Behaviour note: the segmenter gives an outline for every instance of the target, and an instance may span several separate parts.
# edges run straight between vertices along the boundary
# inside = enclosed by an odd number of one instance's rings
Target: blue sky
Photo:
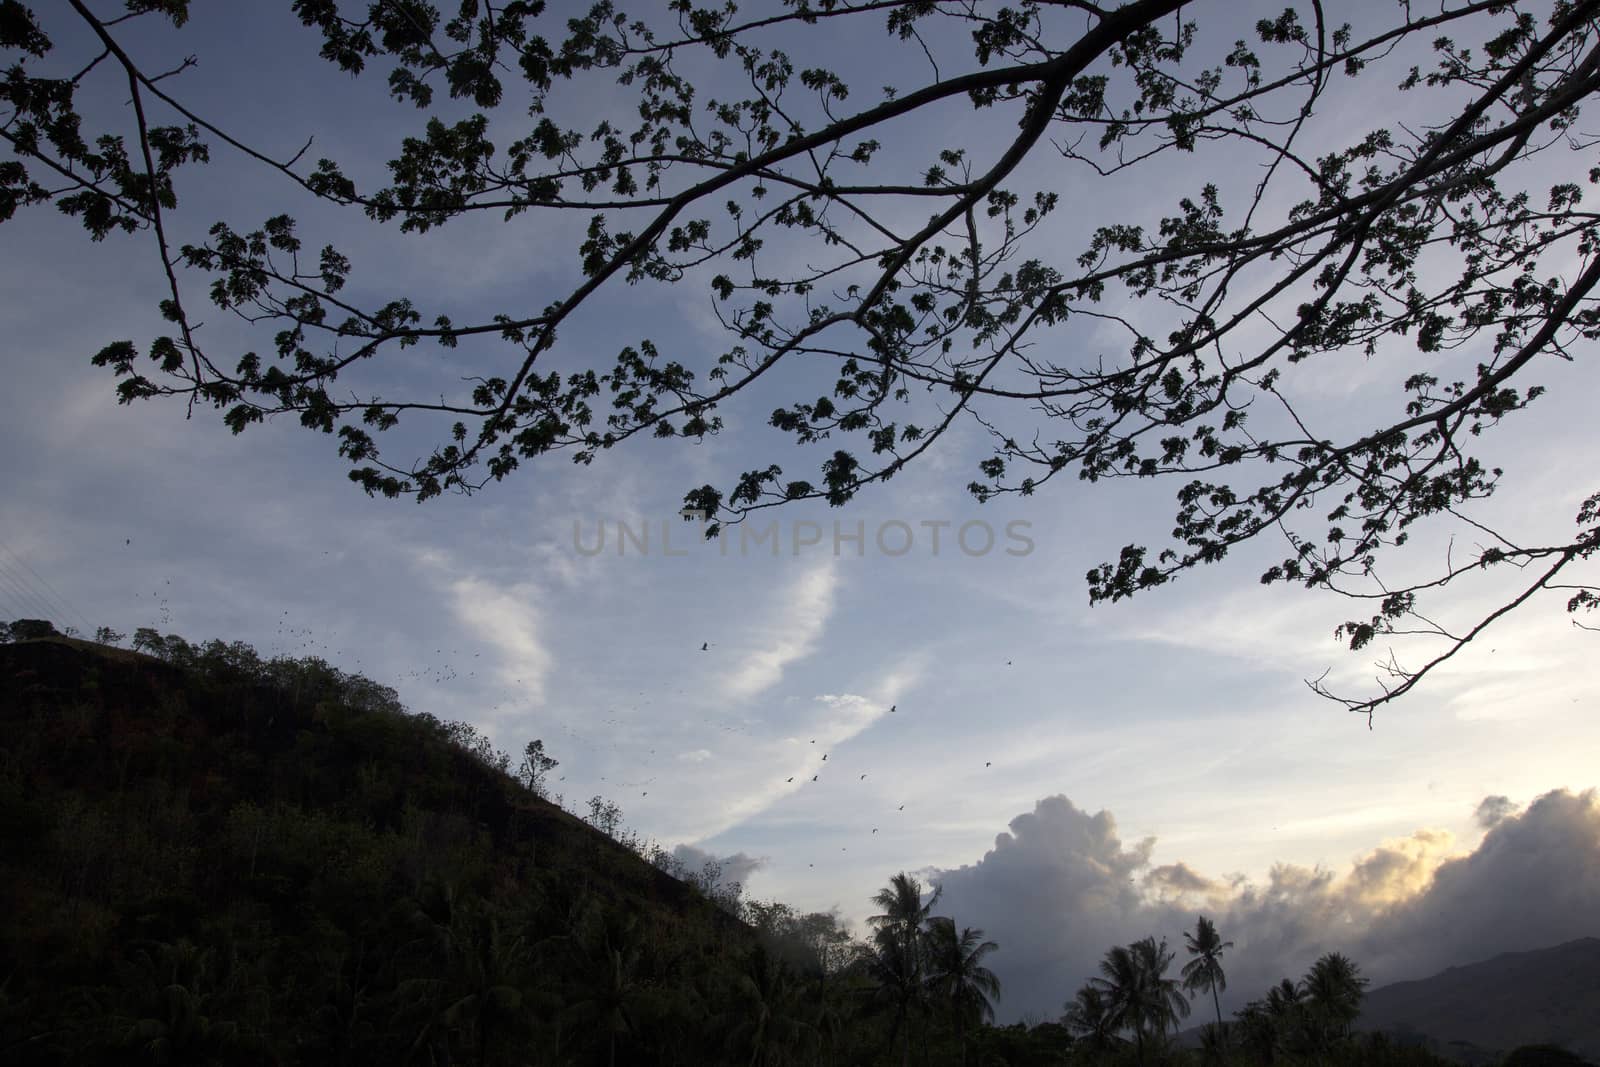
[[[1262,545],[1132,603],[1089,609],[1082,575],[1131,540],[1161,538],[1170,522],[1172,485],[1056,483],[1035,498],[975,505],[964,490],[984,452],[981,428],[963,423],[914,468],[845,508],[784,511],[780,557],[689,542],[675,512],[684,490],[775,458],[802,472],[815,463],[762,426],[780,387],[727,410],[728,432],[702,443],[637,441],[576,470],[558,455],[476,495],[416,503],[368,499],[348,483],[332,443],[282,419],[233,438],[215,419],[163,402],[118,407],[109,374],[88,361],[108,340],[154,336],[161,287],[148,234],[91,245],[67,220],[33,210],[0,230],[0,362],[0,615],[34,614],[25,585],[69,609],[56,622],[245,640],[268,652],[314,653],[396,687],[411,709],[474,722],[509,751],[538,736],[561,762],[555,787],[573,809],[602,793],[642,835],[749,860],[748,893],[862,919],[872,892],[899,869],[947,878],[966,924],[1014,929],[1007,883],[972,876],[1017,817],[1043,811],[1068,828],[1104,808],[1127,843],[1154,838],[1124,919],[1175,922],[1149,872],[1181,863],[1215,881],[1249,927],[1248,890],[1317,866],[1348,880],[1389,841],[1409,842],[1416,875],[1362,900],[1387,908],[1417,898],[1440,863],[1478,850],[1486,829],[1473,815],[1483,797],[1504,794],[1519,806],[1561,788],[1582,851],[1600,742],[1594,636],[1574,628],[1553,596],[1507,619],[1400,705],[1380,711],[1374,730],[1308,691],[1304,678],[1369,681],[1372,655],[1345,653],[1330,633],[1347,612],[1340,601],[1255,583],[1278,547]],[[286,184],[219,150],[212,166],[183,175],[176,226],[191,239],[220,216],[244,229],[281,210],[326,223],[355,262],[355,293],[411,292],[462,321],[490,309],[538,307],[574,276],[582,221],[473,221],[418,238],[329,217]],[[200,4],[184,33],[136,35],[144,57],[198,55],[201,63],[171,84],[203,111],[250,129],[264,150],[288,156],[308,137],[356,171],[375,171],[418,116],[385,100],[380,75],[352,81],[321,64],[283,5]],[[1593,359],[1543,370],[1552,389],[1536,417],[1509,422],[1487,451],[1506,469],[1505,488],[1482,513],[1529,538],[1564,528],[1593,483]],[[724,344],[704,287],[621,287],[563,330],[561,359],[597,363],[644,335],[698,358]],[[1109,216],[1154,217],[1192,176],[1166,172],[1109,191],[1045,158],[1017,184],[1063,182],[1062,247]],[[1292,385],[1333,427],[1361,421],[1407,367],[1355,361],[1308,370]],[[411,352],[381,372],[393,387],[449,388],[467,370],[506,357],[489,345]],[[1382,77],[1331,99],[1319,118],[1331,138],[1399,108]],[[832,38],[830,59],[910,80],[926,60],[874,42]],[[954,528],[979,519],[997,532],[1024,521],[1032,552],[968,555],[949,544]],[[1072,993],[1044,988],[1072,971],[1089,939],[1018,977],[1030,1011]],[[992,121],[951,114],[945,134],[979,151],[997,135]],[[913,550],[891,559],[870,541],[880,525],[898,520],[918,534]],[[252,335],[211,308],[204,333],[223,350]],[[652,552],[616,554],[615,524],[652,529]],[[869,532],[865,553],[832,552],[833,523]],[[1044,836],[1043,849],[1074,870],[1105,863]],[[126,91],[102,81],[90,99],[108,116],[124,106]],[[1224,159],[1202,160],[1233,190],[1250,173]],[[1438,527],[1419,537],[1419,554],[1471,532]],[[604,524],[614,538],[593,557],[576,547]],[[817,522],[822,543],[794,549],[799,521]],[[1474,593],[1444,605],[1461,617],[1487,602]],[[1421,955],[1387,961],[1391,978],[1426,964]],[[925,522],[951,521],[937,556]],[[663,522],[686,554],[661,552]],[[1272,965],[1300,966],[1279,943]]]

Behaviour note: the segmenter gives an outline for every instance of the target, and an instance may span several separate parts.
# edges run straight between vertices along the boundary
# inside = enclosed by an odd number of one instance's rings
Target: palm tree
[[[873,959],[869,960],[869,967],[886,991],[884,995],[893,1003],[897,1017],[890,1041],[906,1025],[904,1061],[909,1064],[909,1018],[912,1009],[923,1005],[925,972],[922,928],[943,891],[937,887],[924,902],[922,884],[914,877],[901,872],[891,878],[889,884],[871,899],[883,912],[868,919],[875,930]]]
[[[834,914],[814,913],[798,919],[804,946],[800,971],[811,1006],[811,1024],[817,1033],[818,1063],[826,1060],[845,1032],[847,1024],[846,999],[840,979],[845,978],[856,949],[847,930],[840,927]]]
[[[1220,1023],[1205,1023],[1200,1030],[1200,1049],[1202,1062],[1206,1064],[1226,1064],[1228,1060],[1228,1049],[1230,1034],[1226,1024]]]
[[[1195,932],[1185,935],[1187,950],[1192,958],[1183,966],[1182,973],[1185,988],[1192,992],[1209,989],[1213,996],[1219,1032],[1223,1029],[1218,992],[1226,990],[1226,977],[1221,964],[1223,951],[1234,946],[1231,941],[1222,941],[1213,922],[1202,915],[1198,917]]]
[[[723,1017],[728,1027],[727,1045],[742,1058],[748,1049],[748,1067],[770,1067],[785,1062],[791,1052],[796,1053],[815,1038],[815,1030],[804,1018],[803,990],[786,964],[772,955],[759,943],[748,956],[733,982],[733,1009]]]
[[[1137,1045],[1139,1062],[1144,1063],[1144,1050],[1145,1004],[1141,992],[1142,978],[1139,963],[1132,951],[1126,946],[1117,946],[1109,949],[1099,965],[1101,976],[1090,980],[1103,996],[1107,1010],[1108,1022],[1114,1030],[1132,1030]]]
[[[460,951],[457,963],[457,988],[460,995],[444,1009],[443,1020],[449,1025],[469,1027],[475,1038],[476,1061],[480,1067],[486,1067],[495,1038],[509,1031],[514,1032],[526,1029],[532,998],[532,986],[528,979],[531,963],[531,954],[524,938],[505,933],[495,915],[486,915],[473,923],[468,936],[457,941]]]
[[[1301,991],[1291,979],[1283,978],[1276,986],[1270,987],[1263,1006],[1265,1022],[1272,1039],[1274,1052],[1280,1048],[1295,1050],[1304,1044],[1305,1008],[1301,1000]]]
[[[937,887],[924,903],[922,899],[923,887],[915,877],[900,872],[891,878],[889,884],[872,897],[872,903],[882,909],[882,914],[872,916],[868,921],[875,929],[891,931],[909,946],[915,944],[919,932],[931,913],[942,892],[942,887]]]
[[[982,940],[984,931],[967,928],[958,933],[953,919],[941,916],[930,919],[927,940],[927,980],[932,994],[949,1005],[954,1019],[963,1067],[966,1062],[966,1020],[975,1015],[980,1023],[993,1020],[993,1001],[1000,996],[1000,983],[992,971],[982,965],[983,958],[999,948],[995,942]]]
[[[1066,1004],[1062,1022],[1080,1042],[1087,1044],[1090,1049],[1098,1053],[1108,1052],[1117,1042],[1116,1032],[1119,1028],[1108,994],[1092,981],[1077,991],[1074,999]]]
[[[845,995],[839,988],[839,983],[829,981],[825,973],[811,976],[812,1024],[818,1036],[819,1062],[827,1062],[845,1033],[850,1020]]]
[[[1163,939],[1158,944],[1152,936],[1136,942],[1131,946],[1139,965],[1142,979],[1142,993],[1146,1001],[1145,1016],[1155,1026],[1158,1036],[1164,1041],[1169,1023],[1175,1030],[1177,1021],[1190,1015],[1190,1004],[1183,992],[1179,980],[1165,977],[1167,969],[1174,960],[1175,954]]]
[[[1280,1019],[1292,1014],[1299,1004],[1302,992],[1289,978],[1283,978],[1278,985],[1269,988],[1266,1000],[1266,1010],[1269,1015]]]
[[[1317,960],[1298,987],[1315,1030],[1318,1046],[1325,1047],[1334,1040],[1347,1037],[1351,1026],[1359,1016],[1361,1003],[1368,980],[1361,976],[1355,963],[1340,953],[1327,953]]]
[[[397,968],[405,974],[397,982],[398,1001],[389,1026],[415,1032],[408,1056],[441,1042],[448,1043],[448,1032],[443,1020],[450,983],[444,978],[462,951],[458,942],[465,937],[470,920],[461,907],[455,884],[430,880],[420,886],[417,896],[396,904],[397,925],[415,935],[399,945],[394,956]]]
[[[1260,1000],[1252,1000],[1235,1013],[1236,1022],[1235,1027],[1240,1046],[1253,1054],[1255,1061],[1269,1064],[1273,1062],[1275,1050],[1278,1044],[1278,1032],[1277,1021],[1266,1003]]]
[[[1189,1003],[1182,993],[1177,980],[1164,977],[1174,957],[1164,939],[1159,944],[1151,936],[1127,946],[1119,946],[1109,950],[1100,965],[1102,977],[1092,980],[1105,995],[1116,1029],[1129,1028],[1134,1034],[1140,1063],[1144,1063],[1145,1030],[1150,1027],[1158,1037],[1164,1040],[1168,1024],[1189,1014]]]
[[[904,1036],[903,1064],[909,1067],[910,1059],[909,1051],[910,1037],[908,1021],[911,1010],[918,1004],[921,994],[921,978],[914,959],[914,951],[885,927],[874,935],[872,949],[863,959],[864,970],[873,983],[870,995],[876,1005],[893,1009],[894,1017],[889,1036],[888,1047],[891,1053],[897,1038]]]
[[[236,1022],[214,1018],[212,1013],[219,991],[215,948],[198,946],[184,938],[174,944],[147,941],[135,955],[140,980],[129,987],[135,992],[133,1011],[115,1016],[110,1023],[114,1039],[125,1048],[136,1049],[154,1063],[210,1063],[225,1059],[228,1052],[238,1051],[243,1036]]]
[[[636,923],[631,916],[623,922],[608,922],[595,911],[586,916],[585,929],[570,939],[582,978],[581,993],[567,1008],[568,1015],[574,1019],[598,1025],[606,1040],[608,1067],[615,1067],[617,1037],[635,1032],[639,1005],[643,991],[636,977],[640,958],[636,935]]]

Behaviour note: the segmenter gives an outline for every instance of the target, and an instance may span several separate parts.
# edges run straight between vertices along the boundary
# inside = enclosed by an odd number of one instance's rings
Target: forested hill
[[[712,1063],[720,1056],[672,1029],[695,1015],[684,1003],[723,961],[742,961],[755,947],[755,933],[697,890],[527,789],[472,727],[404,712],[391,690],[315,661],[262,660],[245,646],[214,643],[153,656],[60,637],[0,645],[0,1059],[7,1063],[500,1063],[551,1062]]]
[[[990,1025],[1001,983],[982,961],[1001,947],[933,912],[938,896],[901,871],[874,897],[871,942],[857,941],[833,913],[802,914],[780,903],[748,900],[709,869],[689,873],[665,850],[621,829],[616,806],[594,797],[588,823],[543,797],[541,781],[554,761],[533,741],[518,768],[471,726],[407,712],[393,690],[315,659],[263,659],[247,646],[138,631],[133,650],[61,636],[37,619],[0,624],[0,1065],[386,1065],[558,1067],[1042,1067],[1213,1062],[1217,1048],[1183,1052],[1166,1040],[1175,1016],[1156,1014],[1171,953],[1151,938],[1107,952],[1134,965],[1127,975],[1081,990],[1064,1020]],[[1315,997],[1239,1022],[1233,1064],[1441,1066],[1428,1050],[1350,1037],[1337,1021],[1354,1018],[1362,992],[1355,981],[1338,1019]]]

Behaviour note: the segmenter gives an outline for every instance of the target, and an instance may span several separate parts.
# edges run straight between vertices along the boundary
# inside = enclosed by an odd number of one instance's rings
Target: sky
[[[982,428],[961,423],[915,466],[842,509],[802,506],[781,515],[778,544],[702,543],[676,514],[684,490],[790,453],[762,424],[782,389],[727,410],[728,430],[701,443],[636,441],[577,469],[557,455],[477,494],[418,503],[369,499],[348,483],[332,443],[283,418],[232,437],[214,418],[165,402],[118,407],[111,377],[88,358],[112,339],[153,337],[162,290],[148,233],[92,244],[68,220],[34,209],[0,228],[0,616],[49,616],[90,633],[98,625],[247,641],[267,653],[313,654],[393,686],[412,710],[473,722],[509,752],[538,737],[560,764],[550,785],[574,811],[599,794],[620,805],[626,825],[689,858],[720,857],[750,895],[862,921],[875,891],[902,869],[942,886],[945,912],[998,940],[1003,1017],[1055,1015],[1109,945],[1156,933],[1176,943],[1203,908],[1235,943],[1228,1007],[1338,946],[1386,981],[1600,931],[1600,805],[1595,796],[1597,638],[1573,625],[1554,595],[1507,618],[1371,724],[1312,694],[1305,679],[1370,683],[1374,651],[1351,654],[1331,637],[1344,603],[1255,581],[1278,547],[1262,545],[1130,603],[1089,608],[1083,575],[1128,541],[1165,535],[1172,485],[1055,483],[1037,496],[976,505],[964,489],[985,454]],[[328,215],[283,182],[220,150],[210,167],[183,175],[174,227],[190,240],[220,216],[245,229],[282,210],[324,227],[353,257],[357,293],[414,292],[456,316],[541,305],[574,271],[582,221],[474,221],[415,238]],[[308,138],[358,171],[376,172],[419,117],[386,101],[381,76],[352,80],[327,68],[283,5],[198,3],[182,34],[136,29],[131,40],[150,67],[192,53],[200,60],[169,85],[288,157]],[[1529,537],[1564,529],[1593,484],[1592,351],[1539,371],[1552,388],[1537,417],[1510,421],[1483,448],[1507,475],[1480,515]],[[725,346],[705,288],[637,285],[607,297],[563,332],[564,359],[597,362],[645,335],[700,358]],[[1119,215],[1153,218],[1193,177],[1162,170],[1110,189],[1045,158],[1018,181],[1061,182],[1068,231]],[[1307,366],[1291,385],[1334,427],[1394,401],[1395,366]],[[1320,136],[1336,139],[1409,105],[1385,91],[1400,75],[1357,82],[1319,109]],[[503,355],[468,345],[454,353],[412,351],[381,371],[402,385],[450,383]],[[831,37],[830,58],[908,79],[925,76],[920,50]],[[942,132],[979,152],[995,138],[994,123],[953,113]],[[211,308],[205,331],[222,348],[270,342]],[[90,109],[112,117],[127,105],[125,87],[91,82]],[[1418,539],[1431,552],[1472,531],[1435,526]],[[1240,31],[1202,21],[1202,39],[1225,51]],[[1490,602],[1475,591],[1443,603],[1457,619]],[[1225,190],[1243,188],[1249,172],[1211,158]]]

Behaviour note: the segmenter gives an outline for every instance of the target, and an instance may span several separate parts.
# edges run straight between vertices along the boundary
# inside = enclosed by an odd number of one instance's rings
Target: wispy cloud
[[[836,564],[830,559],[805,571],[785,588],[766,624],[757,627],[754,647],[733,649],[738,664],[722,680],[721,688],[725,699],[730,702],[745,701],[777,685],[782,680],[786,667],[814,653],[833,611],[838,578]]]
[[[536,606],[536,590],[526,585],[503,587],[478,578],[461,578],[450,582],[451,605],[459,623],[501,653],[497,670],[502,683],[517,686],[534,701],[543,701],[547,679],[555,665],[555,659],[542,640],[540,615]]]
[[[891,666],[883,676],[863,687],[870,693],[827,693],[787,705],[784,712],[790,733],[742,744],[736,758],[725,759],[706,750],[681,753],[679,760],[697,764],[692,817],[676,828],[676,836],[702,842],[766,812],[780,801],[800,793],[826,766],[837,766],[843,747],[891,714],[890,708],[920,681],[922,665],[915,656]],[[836,757],[832,765],[823,762],[824,754]],[[717,797],[716,805],[706,804],[708,797]]]

